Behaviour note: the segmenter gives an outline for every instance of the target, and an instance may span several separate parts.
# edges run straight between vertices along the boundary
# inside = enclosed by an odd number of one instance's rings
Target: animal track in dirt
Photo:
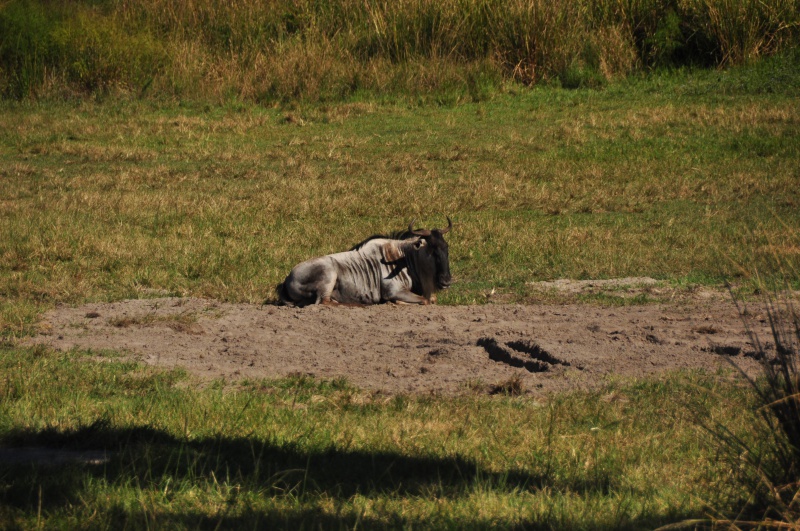
[[[552,365],[572,366],[569,362],[561,360],[552,355],[537,344],[529,340],[519,340],[506,343],[511,348],[519,352],[528,354],[531,357],[542,362]]]
[[[764,359],[764,353],[751,349],[744,349],[743,347],[727,345],[712,345],[701,350],[707,351],[721,356],[734,357],[741,355],[744,357],[759,360]]]
[[[529,372],[534,373],[546,372],[554,365],[570,366],[569,362],[563,361],[553,356],[538,345],[528,340],[510,341],[505,343],[505,347],[499,343],[496,339],[488,337],[482,337],[476,343],[485,349],[491,360],[507,364],[512,367],[523,368]],[[511,350],[523,355],[513,354]]]

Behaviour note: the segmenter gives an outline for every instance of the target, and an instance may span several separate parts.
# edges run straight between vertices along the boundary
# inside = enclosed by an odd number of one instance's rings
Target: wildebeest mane
[[[356,251],[360,249],[370,241],[377,239],[381,239],[404,240],[410,238],[414,236],[410,231],[406,230],[392,232],[388,235],[381,234],[377,234],[369,236],[369,237],[353,246],[353,247],[348,250],[352,251]]]

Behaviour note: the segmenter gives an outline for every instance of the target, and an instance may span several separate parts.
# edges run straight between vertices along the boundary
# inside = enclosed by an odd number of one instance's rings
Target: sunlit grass
[[[730,72],[722,86],[733,87],[731,95],[717,94],[718,82],[703,73],[687,73],[624,84],[599,92],[543,88],[450,108],[360,103],[269,110],[254,105],[154,107],[147,103],[4,104],[0,119],[0,239],[0,288],[4,296],[0,313],[4,334],[28,331],[37,312],[52,304],[169,294],[203,296],[232,301],[261,302],[273,298],[273,289],[295,263],[312,256],[346,249],[370,234],[399,230],[415,217],[422,226],[444,225],[447,214],[457,223],[450,236],[454,287],[439,298],[442,303],[481,303],[492,289],[509,300],[533,300],[527,282],[560,278],[602,278],[648,276],[672,282],[718,283],[742,275],[737,265],[769,247],[795,261],[799,257],[785,236],[798,228],[798,110],[792,96],[741,87],[752,70]]]

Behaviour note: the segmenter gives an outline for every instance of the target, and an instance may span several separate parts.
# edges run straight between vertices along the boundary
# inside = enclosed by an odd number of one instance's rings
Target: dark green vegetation
[[[227,101],[232,97],[251,102],[297,101],[341,101],[367,92],[399,97],[484,99],[511,81],[529,84],[547,79],[568,87],[600,87],[611,79],[654,68],[694,65],[725,66],[745,63],[797,46],[800,30],[800,2],[796,0],[578,0],[405,0],[400,2],[373,0],[309,0],[264,2],[255,0],[174,2],[169,0],[88,0],[73,2],[46,0],[6,0],[0,4],[0,94],[14,98],[84,94],[120,94]]]
[[[389,397],[361,392],[341,382],[321,383],[301,378],[278,382],[250,382],[237,387],[187,388],[180,373],[157,373],[111,359],[101,363],[82,361],[84,354],[0,347],[0,443],[58,449],[76,458],[106,449],[109,461],[99,464],[0,463],[0,521],[4,528],[120,529],[125,528],[247,528],[388,527],[499,528],[642,529],[706,514],[729,470],[720,469],[705,432],[695,424],[695,415],[725,423],[747,440],[752,417],[740,409],[752,399],[745,389],[723,378],[681,373],[661,381],[613,387],[594,393],[572,393],[542,401],[521,397]]]

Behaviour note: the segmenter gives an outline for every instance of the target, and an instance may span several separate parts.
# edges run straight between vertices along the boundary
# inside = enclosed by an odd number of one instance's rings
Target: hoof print
[[[493,338],[485,337],[479,339],[477,344],[485,349],[491,360],[503,363],[513,367],[523,368],[532,373],[546,372],[554,365],[560,365],[569,366],[570,364],[553,356],[538,345],[529,341],[512,341],[501,345]]]

